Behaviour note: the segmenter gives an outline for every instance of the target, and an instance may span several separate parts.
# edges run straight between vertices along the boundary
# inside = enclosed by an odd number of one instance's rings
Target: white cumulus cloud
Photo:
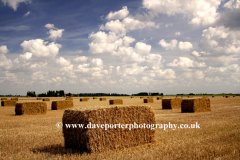
[[[113,19],[122,19],[128,16],[129,12],[127,8],[127,6],[124,6],[121,10],[114,12],[110,12],[106,17],[106,19],[110,20]]]
[[[16,11],[19,4],[20,3],[22,2],[27,3],[29,2],[30,4],[31,0],[1,0],[4,4],[5,6],[6,4],[10,7],[15,11]]]

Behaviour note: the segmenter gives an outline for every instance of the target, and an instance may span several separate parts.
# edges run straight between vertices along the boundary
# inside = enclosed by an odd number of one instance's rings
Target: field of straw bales
[[[62,121],[64,110],[51,110],[51,105],[52,101],[65,100],[65,98],[54,98],[50,97],[50,101],[46,101],[47,105],[47,111],[45,115],[35,115],[15,116],[15,106],[0,107],[0,159],[86,159],[174,159],[239,159],[240,151],[240,96],[227,98],[220,96],[210,97],[211,105],[211,112],[191,113],[181,113],[181,109],[167,110],[162,110],[162,100],[156,100],[156,97],[153,97],[155,103],[144,104],[142,99],[138,97],[133,98],[129,97],[107,97],[106,102],[91,98],[87,101],[80,101],[80,97],[73,97],[74,106],[83,111],[88,110],[109,107],[109,99],[123,99],[123,105],[143,105],[151,106],[156,118],[156,124],[186,124],[200,124],[200,128],[196,129],[165,129],[156,129],[156,142],[118,150],[110,150],[99,153],[93,153],[89,154],[85,152],[80,153],[70,149],[65,149],[62,128],[58,128],[56,124]],[[19,97],[18,103],[25,102],[42,102],[35,98]],[[189,99],[187,96],[182,99]]]

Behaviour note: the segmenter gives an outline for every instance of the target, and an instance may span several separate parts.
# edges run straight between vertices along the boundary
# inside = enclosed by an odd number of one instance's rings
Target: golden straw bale
[[[144,97],[140,97],[140,99],[144,99]]]
[[[9,100],[6,98],[1,98],[1,100]]]
[[[50,101],[50,98],[44,98],[43,101]]]
[[[63,124],[63,131],[65,147],[79,151],[80,153],[84,152],[91,153],[97,153],[112,150],[116,151],[123,148],[132,147],[144,144],[156,142],[155,138],[156,130],[150,127],[152,125],[156,125],[155,115],[151,108],[147,106],[117,106],[109,108],[104,108],[93,110],[87,110],[83,111],[77,110],[73,110],[69,109],[64,111],[62,120]],[[80,124],[84,125],[84,128],[79,127],[77,128],[69,128],[69,124]],[[109,127],[101,125],[102,124],[108,124]],[[145,128],[143,128],[143,124],[146,124]]]
[[[60,101],[52,101],[52,106],[51,104],[52,110],[61,110],[69,108],[71,108],[75,105],[73,105],[73,101],[71,100],[64,100]]]
[[[88,98],[80,98],[81,103],[83,101],[88,101],[90,99]]]
[[[37,98],[37,100],[42,100],[42,98]]]
[[[131,96],[131,98],[135,98],[133,97]]]
[[[16,100],[3,100],[5,101],[1,101],[1,106],[14,106],[18,103],[17,102]]]
[[[115,104],[123,104],[123,100],[121,99],[116,99],[112,100],[109,100],[109,103],[110,105]]]
[[[212,96],[213,99],[215,96]]]
[[[99,99],[97,97],[93,97],[93,99]]]
[[[228,95],[224,97],[229,98],[230,98]]]
[[[188,98],[193,98],[193,96],[188,96]]]
[[[18,101],[18,97],[14,97],[16,98],[11,98],[11,100],[13,100]]]
[[[100,101],[106,101],[106,98],[100,98]]]
[[[181,108],[181,104],[182,100],[181,98],[175,98],[171,99],[162,99],[162,109],[180,109]]]
[[[17,103],[15,107],[15,114],[18,115],[33,115],[42,114],[46,114],[47,110],[47,106],[46,102],[24,102],[22,103]]]
[[[208,98],[199,98],[195,99],[183,99],[181,105],[181,111],[184,112],[206,112],[211,111],[211,106],[210,99]]]
[[[162,100],[162,97],[157,97],[157,100]]]
[[[154,103],[154,102],[153,98],[146,98],[148,99],[144,99],[143,102],[146,103]]]

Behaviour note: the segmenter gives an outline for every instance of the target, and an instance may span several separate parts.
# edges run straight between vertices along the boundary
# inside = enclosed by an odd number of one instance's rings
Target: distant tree
[[[50,97],[55,97],[56,93],[55,91],[50,91],[50,89],[47,93],[47,96]]]
[[[27,94],[27,96],[34,97],[36,97],[35,91],[28,91]]]

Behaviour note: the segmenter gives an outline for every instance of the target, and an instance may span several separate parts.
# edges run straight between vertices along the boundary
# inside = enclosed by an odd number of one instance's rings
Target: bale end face
[[[162,100],[162,97],[157,97],[157,100]]]
[[[125,148],[132,147],[143,144],[155,142],[155,136],[156,130],[149,128],[133,128],[129,129],[130,127],[124,124],[156,124],[155,114],[150,107],[144,106],[124,106],[122,107],[117,107],[105,108],[94,110],[87,110],[83,111],[73,110],[65,110],[62,120],[63,122],[63,130],[65,147],[77,150],[81,152],[85,152],[92,153],[101,152],[111,150],[116,150]],[[66,128],[65,124],[82,124],[88,127],[83,129],[77,128]],[[96,124],[105,124],[114,125],[117,127],[106,128],[108,129],[96,127]],[[126,127],[123,128],[119,127],[115,124],[122,124]]]
[[[109,104],[111,105],[116,104],[123,104],[123,100],[121,99],[115,99],[113,100],[109,100]]]
[[[186,99],[182,100],[181,106],[181,110],[183,113],[186,112],[194,112],[192,113],[201,112],[207,112],[211,111],[211,106],[210,99],[208,98],[197,98],[199,99],[194,99],[188,100]]]
[[[31,115],[46,114],[47,110],[47,106],[46,102],[26,102],[22,103],[17,103],[15,107],[15,114],[18,115]]]

